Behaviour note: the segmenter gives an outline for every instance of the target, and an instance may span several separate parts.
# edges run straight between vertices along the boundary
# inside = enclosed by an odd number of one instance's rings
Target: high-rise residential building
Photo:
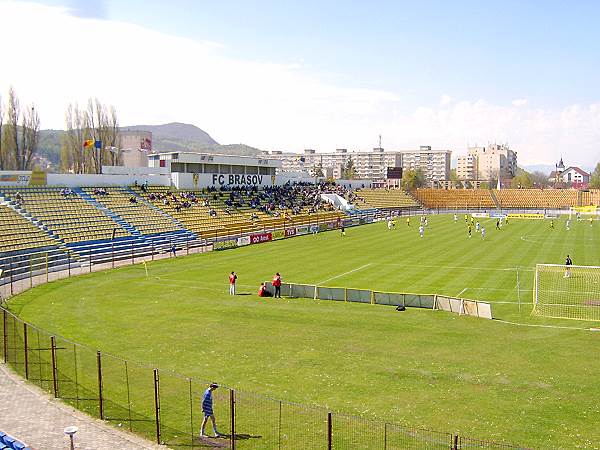
[[[469,155],[476,157],[476,165],[477,167],[475,179],[479,180],[504,179],[511,179],[516,175],[517,167],[517,152],[511,150],[507,144],[497,145],[499,144],[490,144],[484,147],[471,147],[467,150]]]
[[[421,146],[419,150],[411,151],[402,151],[402,166],[404,170],[412,170],[421,169],[425,176],[426,182],[430,186],[440,181],[449,180],[450,176],[451,150],[434,150],[429,146]]]
[[[477,180],[477,157],[473,155],[469,154],[470,155],[462,155],[457,158],[457,167],[456,172],[459,180]]]
[[[282,163],[281,171],[305,171],[313,175],[320,170],[326,176],[330,174],[337,179],[341,178],[350,159],[353,164],[356,179],[385,180],[388,168],[401,166],[404,170],[421,168],[429,184],[435,181],[445,180],[449,178],[451,152],[447,150],[433,150],[428,146],[423,146],[419,150],[409,151],[386,151],[379,146],[370,151],[359,151],[351,152],[344,148],[337,149],[333,152],[317,152],[313,149],[308,149],[301,153],[287,153],[276,151],[268,153],[270,158],[280,159]]]
[[[364,151],[350,152],[344,148],[337,149],[333,152],[326,152],[318,153],[313,149],[307,149],[302,153],[287,153],[275,151],[269,153],[269,157],[282,159],[282,171],[306,171],[313,175],[320,170],[325,174],[328,169],[334,178],[341,178],[348,161],[352,160],[355,174],[355,178],[382,180],[386,177],[387,167],[402,167],[402,157],[401,152],[387,152],[382,148],[378,147],[370,151]]]

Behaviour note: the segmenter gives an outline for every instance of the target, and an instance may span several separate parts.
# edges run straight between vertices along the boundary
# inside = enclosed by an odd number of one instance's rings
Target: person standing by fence
[[[273,278],[272,283],[272,284],[274,288],[274,298],[281,298],[281,283],[282,283],[280,274],[277,272]]]
[[[233,270],[229,276],[229,293],[230,295],[234,295],[236,294],[235,289],[236,284],[237,276]]]
[[[209,436],[205,435],[205,428],[209,418],[211,419],[214,436],[217,438],[223,436],[218,431],[216,426],[216,422],[213,409],[213,403],[212,392],[219,387],[218,384],[212,383],[206,391],[204,392],[202,400],[202,404],[203,420],[201,425],[200,436],[201,439]]]

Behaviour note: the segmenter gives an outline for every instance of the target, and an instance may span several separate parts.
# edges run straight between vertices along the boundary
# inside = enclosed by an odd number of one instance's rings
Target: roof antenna
[[[381,144],[382,138],[381,134],[379,134],[379,135],[379,148],[382,148],[382,142]]]

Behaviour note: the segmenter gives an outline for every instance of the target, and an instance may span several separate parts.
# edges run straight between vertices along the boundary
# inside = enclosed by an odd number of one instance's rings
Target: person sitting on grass
[[[258,292],[258,296],[261,297],[272,297],[272,293],[268,291],[266,287],[264,281],[260,286]]]

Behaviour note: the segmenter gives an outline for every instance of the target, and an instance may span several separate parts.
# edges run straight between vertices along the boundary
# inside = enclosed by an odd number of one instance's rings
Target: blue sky
[[[191,45],[178,61],[169,61],[182,71],[188,62],[193,71],[216,71],[235,66],[239,76],[256,69],[254,82],[232,93],[217,78],[208,80],[221,93],[210,101],[228,101],[231,123],[224,112],[216,118],[197,110],[211,106],[205,94],[197,93],[196,114],[190,104],[161,105],[161,109],[173,108],[172,114],[137,114],[127,95],[110,98],[127,122],[156,122],[169,119],[193,122],[224,142],[243,142],[268,149],[300,150],[306,146],[328,151],[337,146],[355,149],[374,146],[377,134],[384,134],[384,146],[391,149],[430,144],[463,153],[469,144],[499,141],[511,143],[526,163],[552,163],[562,154],[575,156],[579,164],[591,166],[600,158],[600,30],[600,2],[586,1],[421,2],[215,1],[71,1],[47,0],[42,5],[68,8],[69,26],[78,21],[115,33],[122,33],[120,49],[135,51],[140,43],[130,42],[124,27],[138,25],[133,33],[158,32],[164,39],[179,38],[199,44],[199,56]],[[160,64],[161,56],[159,50],[148,64]],[[297,98],[286,93],[299,85]],[[245,92],[256,87],[257,93],[246,98]],[[265,86],[260,87],[260,74],[264,74]],[[227,83],[238,84],[228,73]],[[0,88],[11,81],[0,78]],[[171,83],[193,82],[174,78]],[[239,107],[245,114],[230,114]],[[13,7],[18,2],[0,2]],[[80,102],[79,92],[71,98]]]
[[[499,103],[526,96],[539,107],[558,106],[600,99],[600,26],[600,2],[592,1],[511,1],[493,2],[471,1],[458,2],[438,1],[408,2],[286,1],[197,1],[173,0],[166,2],[136,1],[80,1],[66,3],[89,14],[99,13],[100,17],[135,23],[176,35],[222,43],[226,54],[234,58],[304,64],[326,75],[353,86],[409,91],[413,101],[422,102],[424,98],[434,102],[444,93],[460,98],[484,98]]]

